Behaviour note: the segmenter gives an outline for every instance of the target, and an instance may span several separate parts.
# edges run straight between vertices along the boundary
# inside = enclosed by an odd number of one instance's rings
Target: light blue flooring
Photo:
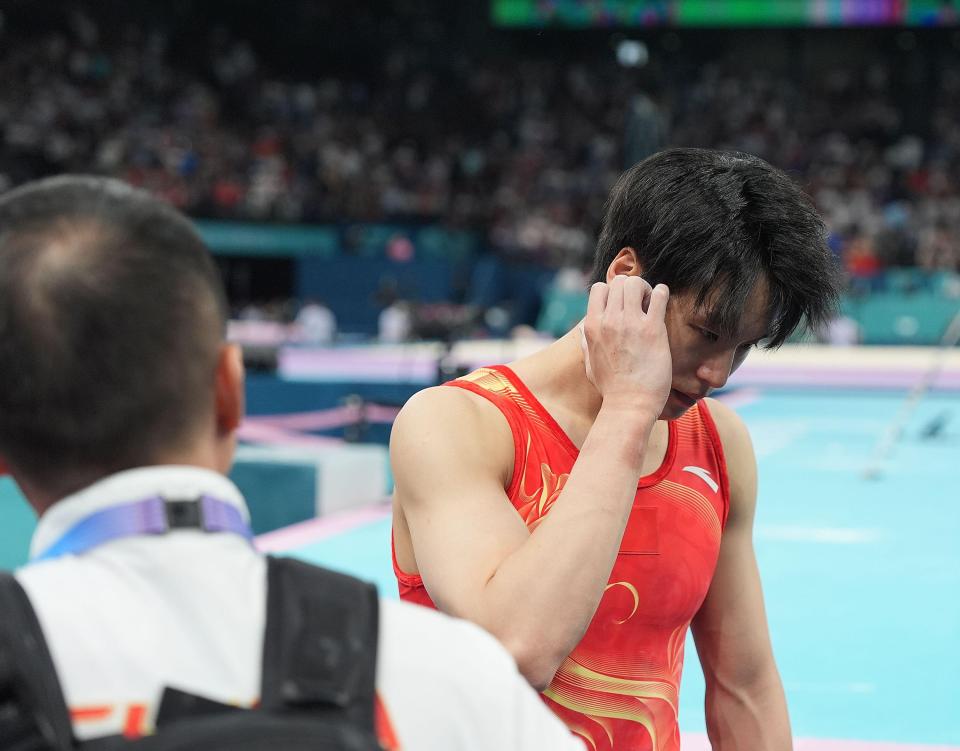
[[[796,736],[960,745],[960,394],[929,394],[914,412],[880,479],[866,480],[861,474],[885,428],[899,411],[905,395],[900,393],[768,391],[738,409],[751,430],[760,467],[760,491],[755,536],[774,648],[786,690]],[[389,524],[385,520],[296,551],[295,555],[374,580],[386,596],[397,594],[389,558]],[[690,641],[681,700],[681,726],[686,731],[703,732],[703,679]],[[944,423],[937,437],[921,437],[937,418]]]

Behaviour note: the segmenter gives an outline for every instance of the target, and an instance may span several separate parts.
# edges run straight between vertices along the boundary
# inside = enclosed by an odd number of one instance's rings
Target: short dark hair
[[[828,247],[823,223],[807,194],[789,176],[755,156],[737,152],[684,148],[658,152],[623,173],[608,197],[595,256],[594,281],[605,281],[607,269],[623,247],[632,247],[637,253],[645,277],[651,284],[666,283],[673,294],[694,292],[698,307],[709,305],[710,324],[725,335],[735,331],[747,300],[758,281],[765,277],[770,291],[770,330],[764,345],[773,348],[783,343],[804,320],[814,328],[825,324],[835,309],[840,290],[839,271]]]
[[[0,196],[0,452],[14,468],[43,488],[75,488],[109,473],[152,462],[158,454],[178,447],[212,411],[216,363],[225,332],[226,306],[220,277],[210,255],[192,224],[175,209],[117,180],[87,176],[61,176],[33,182]]]

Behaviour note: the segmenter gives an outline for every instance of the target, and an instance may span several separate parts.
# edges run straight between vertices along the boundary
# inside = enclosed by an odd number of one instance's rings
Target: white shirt
[[[83,553],[37,562],[18,570],[17,578],[28,593],[46,637],[79,740],[131,730],[151,732],[163,689],[168,686],[224,703],[249,706],[259,698],[266,597],[266,559],[238,535],[186,530],[116,539]],[[376,688],[404,751],[526,751],[584,749],[520,676],[511,657],[491,636],[472,624],[401,602],[381,600]],[[248,520],[248,510],[238,490],[226,477],[204,469],[177,466],[136,469],[113,475],[55,504],[41,517],[30,548],[35,557],[81,520],[102,509],[156,495],[180,498],[208,494],[237,507]]]
[[[304,340],[310,343],[319,344],[328,344],[333,341],[336,335],[336,318],[330,309],[324,306],[316,304],[307,304],[300,310],[295,322],[301,327]]]
[[[408,339],[412,330],[412,323],[410,311],[405,305],[394,304],[381,311],[378,318],[378,338],[381,342],[394,343],[403,342]]]

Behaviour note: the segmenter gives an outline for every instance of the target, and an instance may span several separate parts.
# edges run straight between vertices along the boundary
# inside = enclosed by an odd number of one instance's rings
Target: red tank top
[[[546,702],[593,751],[679,751],[678,700],[687,628],[705,597],[714,572],[728,508],[729,490],[725,463],[716,428],[705,404],[701,402],[669,425],[668,449],[659,469],[641,479],[616,561],[598,609],[581,641],[563,663],[543,695]],[[559,497],[579,452],[570,439],[512,371],[503,365],[480,370],[445,385],[463,388],[484,397],[498,407],[511,426],[515,447],[514,472],[506,494],[532,532]],[[419,577],[402,572],[393,556],[401,599],[435,608]]]

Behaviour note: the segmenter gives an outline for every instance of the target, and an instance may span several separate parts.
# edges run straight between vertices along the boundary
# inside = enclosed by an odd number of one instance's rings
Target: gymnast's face
[[[672,389],[660,418],[671,420],[679,417],[699,400],[725,385],[729,377],[743,362],[752,348],[768,334],[768,296],[767,283],[759,282],[749,297],[737,331],[731,336],[721,336],[713,329],[705,312],[696,310],[694,293],[672,295],[667,308],[666,325],[671,351],[673,368]]]

